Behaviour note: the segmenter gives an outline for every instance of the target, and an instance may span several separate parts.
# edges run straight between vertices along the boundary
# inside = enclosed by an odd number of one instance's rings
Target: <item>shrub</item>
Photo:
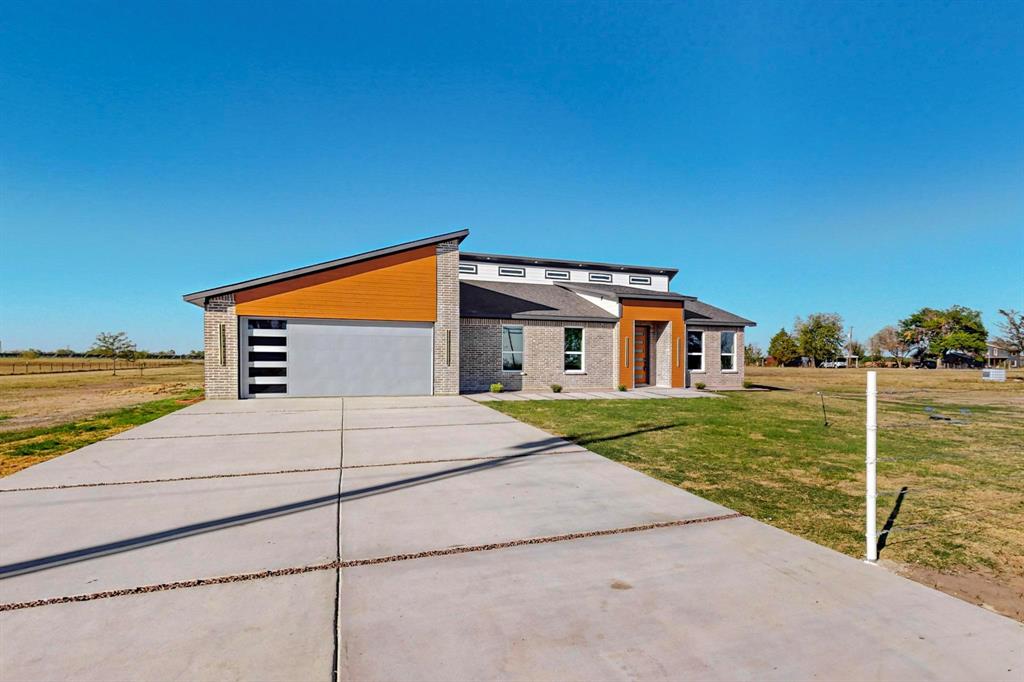
[[[562,392],[563,388],[561,385],[557,384],[552,384],[550,388],[551,388],[552,392],[557,393],[558,393]]]
[[[749,380],[744,380],[742,384],[744,388],[748,389],[753,387],[753,382]]]
[[[619,384],[618,386],[618,390],[621,391],[626,391],[627,389],[626,385],[622,384]]]
[[[503,383],[497,382],[499,383],[494,383],[490,385],[490,392],[494,393],[498,393],[503,392],[504,388]]]
[[[697,390],[703,390],[706,388],[706,384],[703,382],[696,382],[694,385]]]

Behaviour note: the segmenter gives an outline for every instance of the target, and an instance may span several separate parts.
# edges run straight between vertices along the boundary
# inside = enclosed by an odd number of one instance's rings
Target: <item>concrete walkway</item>
[[[0,679],[7,680],[330,680],[335,673],[343,680],[537,679],[1021,679],[1024,630],[1019,624],[769,527],[648,477],[463,398],[366,398],[202,403],[0,481]]]
[[[645,400],[650,399],[721,397],[714,393],[688,388],[646,387],[625,391],[601,390],[565,390],[559,393],[547,391],[519,391],[496,393],[487,392],[468,394],[464,396],[477,402],[539,400],[575,400],[618,399],[622,400],[633,399]]]

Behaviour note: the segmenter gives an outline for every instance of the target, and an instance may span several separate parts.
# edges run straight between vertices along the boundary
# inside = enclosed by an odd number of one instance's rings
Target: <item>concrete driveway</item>
[[[205,402],[0,481],[0,676],[3,680],[86,679],[313,680],[351,680],[528,679],[1020,679],[1024,668],[1024,629],[1020,624],[743,517],[462,398],[351,398]]]

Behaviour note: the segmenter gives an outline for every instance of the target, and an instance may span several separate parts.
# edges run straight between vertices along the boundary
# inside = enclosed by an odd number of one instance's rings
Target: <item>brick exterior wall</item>
[[[566,390],[579,389],[608,389],[616,386],[615,365],[615,323],[546,321],[542,320],[509,320],[465,318],[461,320],[461,375],[460,388],[462,392],[486,391],[492,383],[502,383],[506,390],[549,390],[552,384],[561,384]],[[503,372],[501,366],[501,328],[502,324],[521,325],[524,329],[524,362],[523,373]],[[563,369],[564,327],[584,327],[584,362],[585,374],[566,374]]]
[[[670,387],[672,379],[672,338],[670,322],[654,323],[652,331],[652,344],[654,352],[652,359],[652,375],[653,383],[658,386]]]
[[[437,276],[436,280],[437,292],[437,314],[434,329],[433,354],[433,394],[438,395],[453,395],[459,393],[460,371],[460,290],[458,274],[459,252],[459,243],[456,239],[437,244]]]
[[[613,327],[613,347],[612,351],[613,371],[613,386],[616,388],[623,383],[621,362],[620,359],[621,345],[618,340],[620,339],[620,323],[616,322]]]
[[[204,371],[205,395],[206,399],[239,399],[238,370],[239,366],[238,351],[238,325],[233,294],[209,299],[204,309],[204,348],[205,352]],[[224,341],[222,354],[220,331],[222,324],[224,331]]]
[[[744,340],[745,336],[743,327],[722,327],[712,326],[704,327],[695,324],[687,325],[687,331],[704,331],[704,372],[695,372],[687,371],[686,387],[691,387],[698,382],[704,382],[707,388],[742,388],[744,377]],[[736,372],[723,372],[721,368],[720,344],[722,331],[729,331],[736,332]]]

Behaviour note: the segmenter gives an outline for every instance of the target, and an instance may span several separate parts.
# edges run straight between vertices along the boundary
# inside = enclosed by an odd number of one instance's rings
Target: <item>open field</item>
[[[493,408],[573,440],[601,454],[758,519],[853,556],[864,556],[864,370],[748,368],[747,376],[753,383],[782,390],[725,393],[719,400],[584,401],[535,401],[488,403]],[[879,531],[883,528],[901,487],[909,487],[881,557],[885,565],[912,578],[1024,621],[1024,380],[982,384],[979,371],[927,370],[879,370]],[[824,393],[829,425],[823,425],[820,391]],[[954,421],[930,419],[931,414],[950,416]]]
[[[93,372],[0,376],[0,432],[52,426],[78,420],[113,410],[163,398],[171,397],[202,388],[203,364],[198,362],[178,363],[171,366],[147,369],[143,372],[118,370],[116,377],[110,372]]]
[[[0,376],[0,477],[100,440],[178,409],[202,397],[203,363],[175,361],[167,366],[150,368],[143,371],[94,372],[56,373]]]
[[[33,465],[86,446],[171,413],[201,399],[201,390],[190,388],[171,398],[153,400],[57,425],[17,430],[0,431],[0,477],[6,476]]]

